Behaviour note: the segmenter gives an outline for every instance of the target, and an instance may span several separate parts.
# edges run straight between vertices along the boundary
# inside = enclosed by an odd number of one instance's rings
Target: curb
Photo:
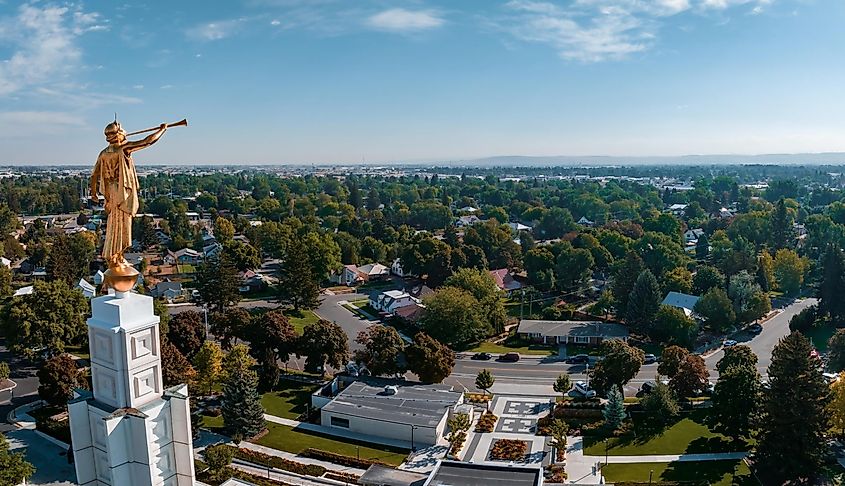
[[[17,387],[17,383],[13,380],[9,379],[5,380],[8,381],[12,384],[11,386],[6,388],[0,389],[0,393],[12,390],[16,388]]]

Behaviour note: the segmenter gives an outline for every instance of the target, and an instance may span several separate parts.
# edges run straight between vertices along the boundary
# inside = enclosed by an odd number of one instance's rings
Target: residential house
[[[166,264],[189,264],[194,265],[198,264],[202,261],[202,257],[200,253],[190,248],[183,248],[175,252],[168,250],[164,259]]]
[[[421,318],[425,310],[425,305],[414,302],[409,305],[398,308],[394,313],[395,317],[400,319],[411,325],[416,325]]]
[[[124,253],[124,259],[131,265],[136,267],[140,265],[140,264],[143,259],[143,255],[140,253]]]
[[[399,308],[414,304],[419,304],[420,301],[404,291],[396,290],[390,290],[374,294],[369,298],[369,304],[375,309],[380,312],[388,314],[394,314]]]
[[[182,296],[183,292],[182,284],[179,282],[163,281],[158,283],[150,289],[150,295],[155,298],[163,298],[169,301],[176,299],[178,297]]]
[[[679,217],[684,215],[685,212],[688,205],[686,204],[673,204],[668,207],[668,211],[674,215]]]
[[[365,276],[365,280],[369,281],[380,280],[385,278],[389,276],[390,272],[390,268],[384,265],[377,263],[373,263],[358,267],[357,269],[359,273]]]
[[[525,319],[520,321],[517,331],[518,335],[526,339],[547,344],[575,344],[598,345],[609,339],[618,339],[627,341],[629,335],[627,327],[621,324],[599,321],[564,321],[530,320]]]
[[[705,234],[704,230],[700,228],[693,229],[687,229],[684,233],[685,242],[688,244],[694,244],[699,238]]]
[[[530,232],[533,228],[530,226],[525,225],[518,222],[510,222],[512,223],[508,223],[509,228],[515,233],[517,233],[521,231],[526,231]]]
[[[85,297],[89,299],[93,298],[96,294],[96,290],[95,286],[84,279],[80,279],[76,287],[78,289],[82,292]]]
[[[670,291],[666,296],[661,303],[661,305],[666,305],[680,309],[689,317],[694,314],[694,308],[700,297],[683,293],[672,291]]]
[[[579,225],[591,227],[595,225],[595,223],[584,216],[582,216],[577,222]]]
[[[464,207],[459,209],[459,211],[465,213],[469,213],[471,214],[479,211],[479,208],[477,208],[470,206],[466,206]]]
[[[333,273],[329,280],[342,285],[351,286],[358,285],[365,282],[365,277],[359,273],[356,265],[344,265],[340,272],[336,274]]]
[[[205,259],[213,259],[219,257],[220,253],[223,249],[222,245],[215,241],[211,242],[213,243],[204,246],[202,253]]]
[[[483,221],[480,218],[474,215],[465,215],[467,216],[462,216],[457,219],[455,226],[459,228],[467,227]]]
[[[406,273],[402,266],[399,258],[396,258],[393,262],[390,269],[391,273],[397,276],[402,277],[407,277],[412,275],[410,273]]]
[[[13,297],[28,295],[32,294],[34,290],[34,287],[30,285],[30,286],[21,287],[14,292]]]
[[[241,275],[242,282],[238,290],[243,293],[256,292],[266,289],[270,283],[269,278],[252,270],[248,270]]]
[[[489,273],[494,280],[499,289],[509,293],[513,292],[522,288],[523,286],[521,283],[514,279],[513,275],[509,269],[504,268],[502,269],[490,270]]]
[[[0,257],[0,265],[4,266],[10,269],[11,269],[11,260],[8,259],[4,257]]]

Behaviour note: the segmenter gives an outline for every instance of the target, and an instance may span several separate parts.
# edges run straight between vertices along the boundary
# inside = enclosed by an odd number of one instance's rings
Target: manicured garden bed
[[[528,442],[520,440],[504,439],[499,439],[494,442],[490,452],[490,460],[517,461],[524,460],[528,452]]]
[[[487,411],[480,417],[476,425],[475,431],[480,433],[487,432],[493,432],[498,417],[491,412]]]

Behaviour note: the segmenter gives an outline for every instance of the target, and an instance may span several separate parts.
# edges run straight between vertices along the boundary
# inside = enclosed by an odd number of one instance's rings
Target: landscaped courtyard
[[[305,413],[310,402],[311,394],[320,387],[317,385],[282,379],[274,390],[263,394],[261,398],[261,402],[267,414],[295,420]]]
[[[747,465],[741,460],[728,460],[724,461],[712,461],[657,463],[642,463],[608,464],[601,469],[607,483],[626,482],[647,482],[650,478],[653,482],[668,481],[678,482],[689,481],[696,481],[700,483],[718,486],[745,485],[749,486],[758,484],[753,478]]]
[[[744,442],[736,442],[720,434],[712,432],[705,424],[706,411],[700,410],[682,415],[678,421],[661,429],[651,427],[643,421],[635,419],[632,431],[618,438],[608,438],[607,443],[607,454],[613,456],[682,454],[726,452],[740,452],[748,450],[748,445]],[[603,456],[605,452],[605,444],[602,437],[584,437],[585,455]]]

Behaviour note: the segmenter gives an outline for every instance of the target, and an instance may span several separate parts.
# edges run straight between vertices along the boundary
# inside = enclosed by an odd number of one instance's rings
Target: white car
[[[591,389],[588,384],[582,381],[576,382],[574,387],[576,392],[581,394],[587,398],[592,398],[596,396],[595,390]]]

